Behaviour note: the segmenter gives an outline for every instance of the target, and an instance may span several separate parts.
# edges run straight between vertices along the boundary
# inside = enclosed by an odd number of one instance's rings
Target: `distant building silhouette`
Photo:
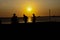
[[[23,17],[24,23],[27,23],[28,19],[28,18],[24,13]]]
[[[36,21],[36,17],[34,13],[33,16],[32,22],[35,23]]]
[[[12,19],[11,17],[11,20],[12,24],[17,24],[18,22],[18,18],[14,12]]]

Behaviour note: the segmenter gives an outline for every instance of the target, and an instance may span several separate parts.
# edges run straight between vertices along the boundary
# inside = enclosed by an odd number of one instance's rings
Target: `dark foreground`
[[[0,32],[21,32],[19,33],[24,32],[30,32],[28,33],[33,32],[40,32],[38,33],[43,32],[60,32],[60,23],[55,22],[57,23],[54,22],[52,23],[53,22],[47,23],[49,22],[45,23],[31,23],[23,24],[25,23],[13,24],[1,24],[0,27]]]

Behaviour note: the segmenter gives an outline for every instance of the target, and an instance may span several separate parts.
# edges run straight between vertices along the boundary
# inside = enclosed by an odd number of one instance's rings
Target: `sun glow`
[[[27,7],[27,11],[31,12],[32,10],[32,8],[31,7]]]

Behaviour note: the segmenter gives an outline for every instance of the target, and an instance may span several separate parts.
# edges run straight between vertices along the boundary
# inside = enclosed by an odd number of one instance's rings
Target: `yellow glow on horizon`
[[[35,6],[33,5],[26,5],[21,8],[24,9],[20,12],[23,12],[22,16],[24,14],[29,17],[32,17],[33,12],[35,14],[36,14],[36,10],[37,10]]]
[[[29,17],[28,20],[28,22],[32,22],[31,19],[31,17]]]

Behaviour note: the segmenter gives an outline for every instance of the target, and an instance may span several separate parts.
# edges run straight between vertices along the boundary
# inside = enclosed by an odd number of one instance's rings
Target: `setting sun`
[[[32,9],[33,8],[29,7],[28,6],[27,11],[32,11]]]

